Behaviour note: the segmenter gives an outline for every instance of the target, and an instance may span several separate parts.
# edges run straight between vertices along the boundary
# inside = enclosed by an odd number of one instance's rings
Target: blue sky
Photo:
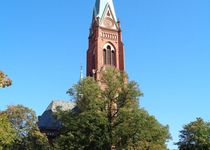
[[[132,80],[137,81],[140,85],[141,89],[144,93],[144,97],[141,98],[140,105],[157,118],[161,123],[169,125],[173,140],[169,144],[170,149],[177,148],[172,144],[177,141],[179,132],[183,125],[192,121],[197,117],[201,117],[208,121],[210,116],[210,36],[210,0],[204,0],[136,0],[128,1],[114,0],[117,17],[120,18],[123,31],[123,38],[125,46],[126,70]],[[33,1],[23,0],[9,1],[0,1],[0,69],[7,73],[13,81],[12,87],[0,90],[0,109],[3,110],[7,105],[22,104],[31,108],[36,111],[37,115],[40,115],[51,101],[58,99],[69,100],[69,96],[65,94],[66,90],[79,80],[80,65],[86,66],[86,52],[88,45],[88,35],[92,14],[92,10],[95,0],[72,1],[66,0],[59,1],[55,0],[39,0]]]

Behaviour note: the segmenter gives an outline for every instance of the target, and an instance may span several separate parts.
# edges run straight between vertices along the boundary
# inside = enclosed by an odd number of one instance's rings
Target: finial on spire
[[[81,64],[80,69],[80,82],[83,78],[83,66]]]

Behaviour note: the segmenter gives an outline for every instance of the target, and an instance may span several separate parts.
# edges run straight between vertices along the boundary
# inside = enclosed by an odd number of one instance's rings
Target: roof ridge
[[[71,101],[59,100],[53,100],[48,106],[46,110],[45,111],[51,110],[51,111],[55,112],[57,107],[61,107],[62,110],[66,110],[71,109],[74,107],[75,107],[75,103]]]

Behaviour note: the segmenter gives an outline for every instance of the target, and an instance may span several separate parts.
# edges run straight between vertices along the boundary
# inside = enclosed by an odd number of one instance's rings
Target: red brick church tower
[[[112,66],[122,71],[124,71],[125,68],[124,63],[124,48],[122,40],[122,34],[120,26],[120,22],[117,18],[115,12],[113,2],[112,0],[96,0],[95,6],[93,11],[93,15],[92,22],[89,35],[89,46],[87,52],[87,76],[91,76],[98,80],[100,79],[100,72],[108,66]]]

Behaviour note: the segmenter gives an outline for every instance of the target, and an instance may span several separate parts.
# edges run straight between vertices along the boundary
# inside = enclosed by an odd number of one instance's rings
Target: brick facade
[[[122,34],[120,26],[120,21],[116,22],[112,16],[109,14],[112,14],[111,10],[108,7],[107,10],[104,10],[104,14],[103,18],[96,17],[94,18],[93,19],[90,31],[89,40],[89,46],[87,52],[87,76],[91,76],[98,80],[100,79],[100,72],[105,68],[108,66],[112,66],[122,71],[126,70],[125,69],[124,60],[124,46],[122,40]],[[105,52],[106,46],[109,46],[109,44],[112,49],[110,53],[106,54]],[[106,23],[108,20],[108,24]]]

